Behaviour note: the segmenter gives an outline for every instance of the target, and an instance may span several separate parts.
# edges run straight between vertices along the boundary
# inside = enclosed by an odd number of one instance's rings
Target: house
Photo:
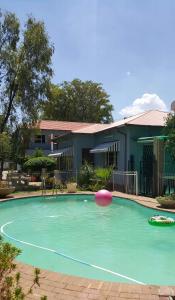
[[[39,125],[41,134],[34,137],[30,145],[30,151],[37,147],[43,149],[50,156],[57,158],[58,164],[58,169],[70,171],[79,170],[83,163],[87,161],[94,165],[95,167],[100,166],[100,167],[113,166],[114,170],[123,171],[137,171],[139,175],[139,188],[141,193],[149,195],[157,194],[158,186],[158,168],[157,161],[160,160],[160,154],[158,150],[158,144],[160,144],[160,139],[156,138],[162,135],[162,130],[164,126],[168,113],[156,110],[150,110],[125,119],[108,124],[101,124],[81,123],[71,122],[49,121],[41,121]]]

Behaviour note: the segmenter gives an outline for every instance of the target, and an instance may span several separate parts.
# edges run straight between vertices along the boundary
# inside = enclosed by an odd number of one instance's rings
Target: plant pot
[[[169,199],[165,197],[166,198],[162,197],[160,197],[156,198],[156,199],[160,205],[164,208],[175,208],[175,200]]]
[[[1,188],[0,186],[0,197],[4,197],[10,194],[15,191],[15,187],[11,186],[13,187],[3,187]]]
[[[67,183],[67,192],[70,193],[76,193],[77,191],[77,183],[75,182],[71,182],[73,183]]]

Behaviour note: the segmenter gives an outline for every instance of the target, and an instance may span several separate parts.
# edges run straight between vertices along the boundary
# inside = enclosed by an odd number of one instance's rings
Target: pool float
[[[157,215],[159,216],[154,216],[148,219],[149,224],[159,226],[170,226],[175,225],[175,221],[174,219],[169,217],[163,216]]]

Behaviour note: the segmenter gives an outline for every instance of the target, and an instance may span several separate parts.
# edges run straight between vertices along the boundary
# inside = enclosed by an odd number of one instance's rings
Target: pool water
[[[4,202],[0,203],[0,218],[1,234],[4,233],[4,239],[14,244],[22,250],[22,254],[18,258],[18,260],[41,268],[84,277],[106,280],[131,283],[138,282],[149,284],[175,285],[175,261],[174,257],[175,241],[175,227],[159,227],[148,225],[148,217],[158,214],[175,217],[175,215],[146,208],[132,201],[114,197],[112,205],[105,207],[100,207],[95,204],[93,195],[62,195],[55,197],[36,197]]]

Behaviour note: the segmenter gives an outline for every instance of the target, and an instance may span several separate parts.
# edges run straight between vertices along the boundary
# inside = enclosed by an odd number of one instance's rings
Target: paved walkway
[[[66,275],[50,271],[42,270],[40,277],[40,287],[34,288],[32,295],[28,296],[29,299],[38,299],[43,295],[47,296],[49,300],[59,299],[60,300],[74,300],[78,299],[87,300],[114,300],[118,299],[125,300],[133,299],[154,300],[171,300],[170,296],[175,296],[175,287],[168,287],[148,285],[125,284],[123,283],[106,282],[97,280],[86,279],[84,278]],[[18,264],[18,268],[22,275],[22,285],[26,291],[32,283],[33,273],[33,267],[28,265]]]
[[[107,282],[72,276],[45,270],[41,270],[40,281],[40,287],[35,287],[33,290],[33,294],[26,297],[29,299],[40,299],[41,296],[47,296],[47,300],[72,300],[79,299],[86,300],[84,299],[93,300],[117,300],[115,299],[124,300],[134,299],[153,300],[175,300],[175,286],[160,286],[146,285],[130,284]],[[129,195],[117,192],[114,192],[113,195],[135,201],[140,204],[152,208],[162,210],[156,200],[152,198]],[[26,292],[31,285],[32,281],[34,268],[29,265],[18,263],[18,269],[21,273],[21,283]],[[0,201],[9,200],[21,197],[37,196],[41,195],[41,191],[28,194],[25,193],[15,194],[8,199],[1,199]],[[175,212],[175,210],[165,210],[168,211]]]

